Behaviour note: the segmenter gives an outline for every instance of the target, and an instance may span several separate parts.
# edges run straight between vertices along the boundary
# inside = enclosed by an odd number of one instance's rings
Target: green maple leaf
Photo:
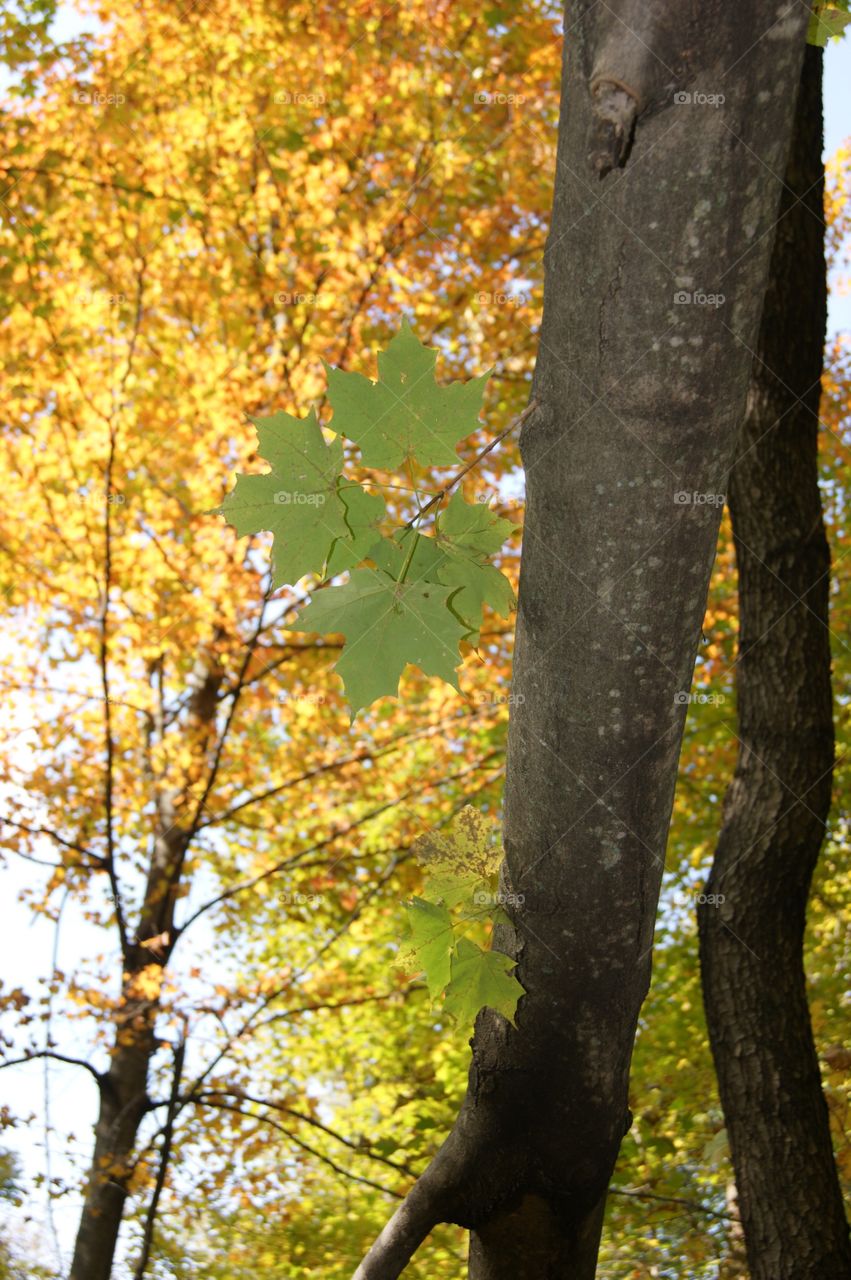
[[[455,446],[459,440],[477,430],[484,386],[490,374],[440,387],[435,380],[436,351],[421,345],[406,320],[385,351],[378,355],[379,379],[375,384],[359,373],[339,371],[327,366],[329,400],[334,411],[334,429],[359,445],[365,466],[396,472],[409,458],[425,466],[453,466],[458,460]]]
[[[445,831],[431,831],[417,838],[413,845],[413,850],[426,875],[426,891],[449,907],[465,903],[472,909],[469,914],[487,915],[489,910],[475,911],[484,904],[475,902],[477,894],[491,901],[490,886],[502,860],[503,851],[499,843],[493,841],[494,824],[472,806],[467,805],[458,813]]]
[[[496,516],[483,504],[468,504],[457,491],[438,520],[435,541],[444,552],[444,559],[437,572],[438,580],[453,588],[452,608],[467,624],[471,641],[477,641],[484,605],[488,606],[501,616],[507,617],[514,605],[514,595],[510,582],[496,567],[488,563],[487,557],[498,549],[515,526],[509,521]]]
[[[430,996],[432,1001],[446,989],[450,981],[450,964],[455,942],[452,921],[446,908],[416,897],[406,907],[408,934],[402,941],[402,948],[397,958],[397,964],[404,972],[413,973],[424,972]]]
[[[265,530],[273,532],[272,585],[293,584],[308,573],[322,574],[333,542],[347,535],[346,509],[337,490],[343,455],[340,437],[327,445],[313,410],[305,419],[297,419],[283,412],[255,420],[259,455],[272,466],[267,474],[239,474],[236,485],[213,514],[222,514],[240,537]]]
[[[446,551],[471,558],[488,556],[498,551],[515,527],[512,521],[496,516],[485,503],[469,504],[456,489],[445,510],[438,516],[436,538]]]
[[[457,557],[448,556],[438,574],[440,581],[452,588],[451,605],[453,610],[465,623],[467,639],[475,646],[478,642],[483,609],[486,604],[500,616],[508,617],[514,605],[515,598],[510,582],[495,566]]]
[[[354,569],[347,584],[325,588],[301,613],[292,630],[344,634],[347,644],[335,667],[343,680],[352,715],[382,696],[396,695],[403,670],[408,663],[418,666],[427,675],[438,676],[457,689],[456,668],[460,661],[458,645],[465,629],[447,606],[448,588],[429,582],[399,583],[387,574],[373,569]]]
[[[416,546],[408,570],[409,580],[439,582],[452,588],[450,607],[465,624],[467,636],[473,643],[477,641],[484,605],[507,618],[515,604],[511,583],[498,569],[487,561],[487,556],[500,547],[514,527],[513,523],[495,516],[486,506],[469,504],[457,493],[438,520],[434,538],[425,537],[409,529],[397,532],[392,540],[384,539],[370,550],[370,557],[380,568],[397,577],[410,549],[410,538],[416,539]]]
[[[383,538],[370,549],[369,556],[379,568],[394,578],[398,578],[411,550],[411,538],[415,544],[408,569],[406,580],[412,582],[427,581],[439,583],[438,571],[445,560],[445,555],[434,539],[422,535],[411,529],[397,530],[392,539]]]
[[[385,500],[379,495],[370,493],[359,485],[347,484],[339,489],[344,508],[347,534],[335,542],[328,558],[326,573],[329,578],[357,565],[364,560],[380,535],[380,527],[386,512]]]
[[[444,1011],[460,1023],[468,1025],[474,1019],[481,1008],[487,1006],[502,1014],[513,1026],[517,1004],[525,990],[511,972],[517,963],[500,951],[484,951],[469,939],[460,938],[451,960],[450,979],[444,1002]]]

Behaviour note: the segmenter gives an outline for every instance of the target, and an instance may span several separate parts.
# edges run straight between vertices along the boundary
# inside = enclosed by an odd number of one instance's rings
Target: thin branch
[[[289,1009],[280,1011],[255,1026],[255,1030],[261,1030],[278,1022],[286,1020],[300,1013],[322,1011],[333,1011],[386,1000],[398,997],[403,1000],[407,999],[414,987],[406,986],[383,992],[336,1002],[325,1001],[295,1006]]]
[[[5,1059],[0,1062],[0,1069],[29,1062],[38,1059],[52,1059],[71,1065],[82,1067],[90,1073],[100,1088],[103,1083],[105,1077],[87,1061],[68,1056],[51,1050],[41,1050],[28,1053],[18,1058],[12,1059]]]
[[[223,811],[217,813],[200,825],[199,830],[227,821],[245,808],[272,798],[290,788],[351,764],[357,764],[366,761],[374,762],[398,750],[405,744],[433,736],[448,725],[461,723],[465,725],[482,714],[482,708],[476,711],[466,712],[461,716],[453,715],[420,729],[404,731],[391,737],[388,741],[377,746],[343,756],[288,779],[277,785],[247,798]]]
[[[231,705],[215,750],[207,780],[186,836],[185,847],[188,848],[201,824],[201,817],[210,794],[216,782],[224,748],[244,686],[244,680],[261,631],[266,610],[272,591],[271,582],[265,590],[258,615],[257,624],[250,640],[247,645],[232,697]]]
[[[363,1176],[357,1175],[337,1164],[333,1159],[295,1136],[292,1132],[271,1117],[246,1112],[237,1106],[219,1101],[208,1100],[197,1104],[231,1112],[253,1121],[264,1124],[275,1129],[297,1146],[330,1167],[337,1173],[348,1179],[362,1184],[398,1199],[404,1200],[403,1194]]]
[[[462,467],[418,512],[403,528],[410,529],[433,507],[437,504],[488,454],[517,427],[522,425],[538,406],[540,402],[534,397],[524,410],[519,414],[486,446],[469,462]]]
[[[473,765],[445,776],[432,784],[413,786],[398,796],[371,810],[351,823],[305,849],[280,861],[251,879],[224,891],[197,908],[175,932],[175,943],[199,917],[223,902],[251,889],[313,853],[323,850],[369,821],[380,816],[405,801],[413,795],[420,795],[425,791],[457,780],[485,765],[493,758],[502,754],[501,750],[493,749]]]
[[[51,829],[40,826],[33,826],[2,816],[0,823],[8,825],[33,835],[46,835],[62,846],[90,859],[94,865],[106,870],[106,859],[75,843],[66,839]]]
[[[103,604],[100,621],[99,662],[104,701],[104,733],[106,757],[105,788],[105,808],[107,851],[105,864],[110,883],[122,953],[125,957],[128,953],[128,937],[115,861],[114,816],[114,749],[112,729],[109,675],[108,631],[112,567],[111,511],[112,477],[116,446],[116,431],[110,424],[110,441],[105,480],[104,569]]]
[[[273,1110],[316,1128],[356,1153],[375,1161],[380,1162],[408,1177],[417,1178],[418,1174],[407,1165],[376,1153],[369,1144],[362,1140],[357,1142],[344,1136],[315,1118],[279,1102],[254,1096],[237,1087],[220,1090],[208,1090],[196,1092],[190,1100],[203,1102],[209,1099],[232,1097]],[[136,1280],[142,1279],[137,1275]]]
[[[190,201],[171,192],[157,193],[146,188],[107,180],[99,180],[82,173],[70,173],[56,168],[44,166],[23,166],[1,165],[0,172],[12,175],[29,173],[49,177],[58,177],[87,184],[101,189],[112,190],[127,194],[137,194],[149,199],[162,200],[181,205],[190,210],[198,206]],[[205,201],[209,207],[223,207],[210,202],[205,196]]]
[[[738,1223],[740,1219],[734,1215],[715,1210],[699,1202],[680,1197],[665,1196],[633,1189],[610,1186],[608,1190],[609,1194],[638,1199],[657,1201],[661,1203],[680,1205],[692,1212],[698,1213],[714,1218]]]

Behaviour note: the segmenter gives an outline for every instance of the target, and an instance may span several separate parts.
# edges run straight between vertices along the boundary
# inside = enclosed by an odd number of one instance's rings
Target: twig
[[[539,404],[537,399],[533,398],[524,410],[513,419],[504,430],[500,433],[469,462],[462,467],[418,512],[403,528],[406,530],[412,528],[431,508],[437,504],[488,454],[517,427],[523,424]]]
[[[719,1219],[739,1222],[738,1218],[731,1214],[718,1211],[706,1206],[699,1202],[680,1197],[665,1196],[633,1189],[610,1186],[608,1190],[609,1194],[638,1199],[651,1200],[669,1204],[677,1204],[691,1211]]]
[[[71,1065],[79,1066],[85,1069],[93,1076],[99,1087],[102,1085],[104,1077],[100,1072],[85,1060],[75,1058],[49,1050],[42,1050],[29,1053],[17,1058],[0,1060],[0,1069],[29,1062],[38,1059],[53,1059]]]

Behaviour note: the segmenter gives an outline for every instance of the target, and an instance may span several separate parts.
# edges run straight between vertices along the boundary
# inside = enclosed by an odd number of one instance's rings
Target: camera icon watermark
[[[695,491],[676,491],[673,500],[675,505],[686,505],[723,507],[726,501],[726,495],[721,493],[707,493]]]
[[[710,94],[702,92],[677,91],[673,96],[673,104],[678,105],[687,105],[706,106],[717,108],[723,105],[726,99],[724,93],[714,93]]]
[[[276,491],[273,496],[273,500],[276,505],[293,505],[322,506],[326,501],[326,495],[321,493],[306,493],[294,491]]]
[[[681,289],[675,292],[673,301],[675,305],[690,305],[710,307],[716,309],[724,305],[726,300],[725,295],[718,293],[708,293],[701,290],[692,291]]]
[[[326,104],[326,95],[320,91],[310,91],[306,92],[300,91],[281,91],[274,95],[274,102],[279,105],[301,105],[314,106]]]
[[[487,292],[478,292],[477,299],[480,305],[490,305],[520,307],[529,305],[529,297],[523,293]]]
[[[109,93],[93,89],[81,89],[74,92],[73,101],[79,105],[98,106],[120,106],[126,103],[126,96],[121,93]]]
[[[526,95],[519,93],[513,93],[495,92],[483,90],[477,90],[474,95],[474,103],[481,105],[522,105],[526,100]]]
[[[522,907],[525,902],[525,895],[520,893],[498,891],[493,893],[479,889],[473,895],[473,902],[475,906],[494,907],[500,906],[507,907]]]

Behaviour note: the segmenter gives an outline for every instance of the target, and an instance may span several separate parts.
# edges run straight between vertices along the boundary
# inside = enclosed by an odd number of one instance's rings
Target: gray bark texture
[[[724,901],[699,908],[702,977],[707,1020],[731,1147],[752,1280],[847,1280],[851,1275],[851,1245],[834,1163],[827,1112],[809,1018],[803,957],[806,904],[830,805],[834,750],[828,621],[829,557],[818,487],[818,415],[826,308],[823,208],[821,50],[807,48],[762,323],[754,360],[745,426],[728,490],[739,576],[740,632],[737,672],[739,756],[725,803],[723,825],[705,897]]]
[[[434,1223],[451,1220],[471,1229],[470,1276],[475,1280],[585,1280],[594,1276],[607,1185],[630,1117],[627,1104],[630,1060],[638,1015],[649,985],[654,925],[686,707],[726,486],[745,406],[805,44],[808,10],[800,2],[691,0],[571,0],[566,8],[562,106],[552,219],[546,254],[544,313],[533,393],[539,402],[520,435],[527,494],[505,800],[505,888],[524,898],[496,943],[515,958],[525,991],[515,1028],[487,1009],[477,1019],[466,1099],[448,1140],[356,1272],[358,1280],[393,1280]]]

